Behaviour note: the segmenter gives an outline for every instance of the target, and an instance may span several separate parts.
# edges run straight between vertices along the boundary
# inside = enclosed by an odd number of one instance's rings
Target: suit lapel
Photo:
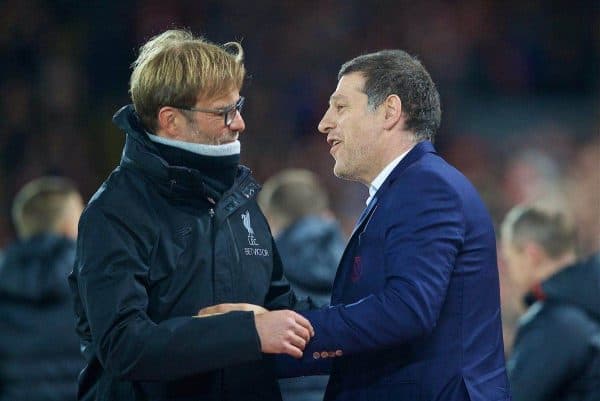
[[[357,236],[361,231],[364,224],[370,217],[376,208],[379,198],[383,197],[388,187],[392,183],[411,165],[420,159],[425,153],[436,153],[432,143],[428,141],[417,143],[393,170],[382,185],[359,217],[345,249],[339,264],[333,286],[332,297],[332,305],[336,302],[341,302],[343,284],[346,282],[345,277],[351,271],[356,250],[357,244]]]
[[[356,223],[353,231],[351,235],[351,239],[362,225],[367,218],[368,218],[375,207],[377,203],[378,199],[376,195],[375,195],[364,209]]]

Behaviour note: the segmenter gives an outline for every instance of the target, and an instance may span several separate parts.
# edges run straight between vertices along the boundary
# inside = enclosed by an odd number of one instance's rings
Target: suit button
[[[313,358],[315,359],[319,359],[320,357],[320,353],[318,352],[314,352],[313,354]]]
[[[335,352],[335,356],[339,357],[343,355],[343,354],[342,350],[336,350]]]
[[[328,353],[328,357],[335,357],[336,355],[334,351],[329,351]]]
[[[322,359],[323,358],[327,358],[328,356],[328,352],[324,351],[320,353]]]

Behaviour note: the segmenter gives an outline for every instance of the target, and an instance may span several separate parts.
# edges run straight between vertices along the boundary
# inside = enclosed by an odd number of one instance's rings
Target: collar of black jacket
[[[242,165],[238,167],[234,183],[224,194],[223,188],[215,186],[210,180],[206,180],[205,174],[197,169],[186,166],[171,165],[162,157],[156,144],[150,140],[134,109],[133,105],[126,105],[116,112],[113,118],[115,124],[126,132],[126,141],[122,156],[120,165],[125,168],[131,168],[142,172],[159,185],[162,190],[175,197],[201,196],[211,203],[215,203],[221,199],[228,201],[223,203],[230,204],[232,199],[224,199],[229,198],[237,191],[241,193],[242,197],[249,198],[248,194],[254,195],[260,188],[250,175],[250,170]]]
[[[171,166],[180,166],[187,167],[198,172],[201,179],[207,187],[213,189],[220,199],[223,193],[233,186],[237,174],[240,158],[239,154],[220,156],[210,156],[199,154],[172,146],[159,143],[154,143],[158,150],[161,157]]]
[[[587,258],[579,260],[573,264],[561,269],[541,283],[536,285],[528,292],[524,298],[524,302],[526,306],[530,306],[537,301],[542,301],[546,300],[555,303],[566,304],[575,306],[585,311],[596,319],[600,321],[600,251]]]

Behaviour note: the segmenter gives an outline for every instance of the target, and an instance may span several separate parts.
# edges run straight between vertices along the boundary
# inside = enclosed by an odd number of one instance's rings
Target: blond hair
[[[558,258],[568,253],[576,250],[576,237],[574,228],[572,224],[564,213],[558,211],[548,210],[537,205],[519,205],[510,210],[507,214],[502,224],[501,231],[502,238],[505,242],[514,246],[518,249],[522,249],[526,242],[532,241],[542,247],[545,252],[552,258]]]
[[[328,209],[328,196],[326,191],[321,184],[317,176],[310,171],[302,169],[286,169],[267,180],[258,196],[258,201],[261,207],[268,214],[281,220],[285,226],[290,224],[303,217],[314,214],[318,215],[324,212]]]
[[[26,184],[17,194],[14,199],[12,207],[12,214],[13,222],[19,238],[25,239],[40,233],[49,232],[57,232],[58,228],[62,221],[68,204],[69,198],[75,195],[79,197],[79,193],[75,186],[70,180],[59,177],[41,177]]]
[[[162,106],[193,107],[199,99],[210,99],[235,89],[241,89],[245,74],[245,68],[243,64],[243,49],[238,42],[230,42],[220,46],[212,43],[185,30],[176,29],[167,31],[152,38],[140,48],[139,56],[132,65],[133,71],[130,80],[130,94],[137,113],[146,127],[153,131],[157,129],[157,112]]]

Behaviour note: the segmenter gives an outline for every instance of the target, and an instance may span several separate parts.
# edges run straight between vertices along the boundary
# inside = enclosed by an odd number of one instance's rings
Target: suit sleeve
[[[151,320],[147,313],[148,301],[147,285],[148,275],[148,260],[154,244],[143,242],[157,235],[140,235],[143,226],[133,230],[128,223],[106,211],[88,209],[81,218],[76,262],[74,269],[77,276],[77,288],[81,302],[81,310],[87,317],[96,355],[105,370],[117,377],[128,380],[171,380],[244,362],[261,358],[259,342],[252,312],[235,312],[207,318],[179,317],[166,320],[158,323]]]
[[[392,197],[376,212],[380,214],[377,222],[384,230],[384,266],[378,267],[385,270],[385,284],[382,289],[352,304],[332,306],[328,308],[303,313],[312,323],[316,333],[304,352],[304,359],[311,359],[313,352],[340,350],[346,355],[391,347],[426,335],[432,331],[436,325],[444,301],[457,254],[463,242],[464,232],[464,221],[461,201],[450,185],[433,173],[415,175],[402,181],[402,188],[391,188],[387,195]]]

